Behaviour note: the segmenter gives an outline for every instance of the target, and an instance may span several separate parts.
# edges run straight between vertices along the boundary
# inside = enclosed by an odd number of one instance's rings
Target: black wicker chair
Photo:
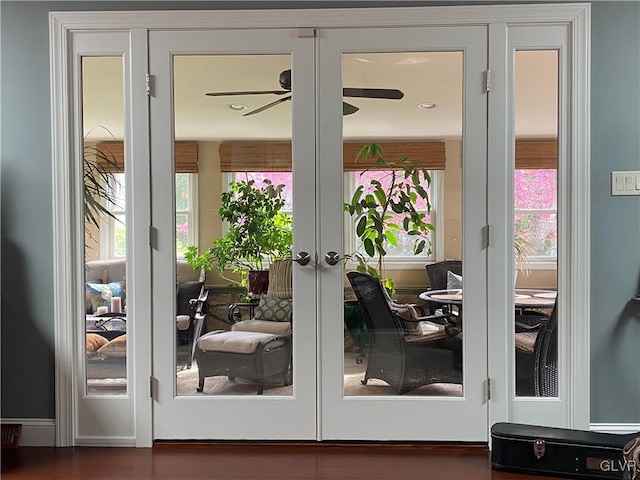
[[[187,369],[191,368],[195,352],[195,341],[201,336],[207,312],[209,290],[205,288],[203,282],[184,282],[178,285],[177,293],[176,320],[176,337],[179,356],[184,357],[185,365]]]
[[[542,397],[558,397],[558,342],[557,319],[557,298],[549,320],[546,324],[542,324],[538,333],[534,359],[534,390],[535,396]]]
[[[447,289],[447,272],[450,271],[457,275],[462,275],[462,260],[446,260],[425,265],[430,285],[428,290],[442,290]],[[434,314],[437,308],[441,308],[442,305],[435,302],[428,302],[429,308],[431,314]]]
[[[393,311],[386,298],[379,280],[369,275],[353,271],[346,274],[362,308],[369,335],[370,349],[366,372],[362,384],[367,384],[368,380],[373,378],[386,381],[397,394],[402,394],[425,385],[436,383],[462,383],[462,341],[460,331],[449,323],[450,315],[431,315],[414,319],[402,318],[398,313]],[[427,321],[445,326],[442,330],[443,335],[421,339],[406,335],[404,323],[408,321],[423,322]]]
[[[553,309],[550,317],[532,314],[516,316],[515,350],[516,356],[516,395],[521,396],[539,396],[552,397],[557,396],[557,324],[556,304]]]

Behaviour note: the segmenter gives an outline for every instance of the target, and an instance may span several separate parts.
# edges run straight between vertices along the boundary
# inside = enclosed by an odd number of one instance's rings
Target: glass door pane
[[[86,305],[84,334],[86,346],[85,354],[86,390],[87,395],[127,395],[126,292],[126,189],[123,139],[124,131],[123,60],[120,56],[85,56],[81,61],[82,77],[83,170],[83,179],[85,238],[85,293]]]
[[[175,57],[173,62],[175,127],[176,273],[176,395],[255,395],[259,390],[263,395],[292,396],[294,387],[291,380],[291,315],[293,302],[291,261],[293,238],[293,179],[291,159],[291,55],[187,55]],[[249,342],[260,341],[257,345],[243,344],[250,352],[230,350],[222,344],[231,341]],[[278,154],[272,153],[276,142],[270,140],[259,142],[256,138],[277,139]],[[244,329],[250,334],[245,340],[236,330]],[[259,359],[265,371],[254,368]],[[268,341],[269,335],[280,335],[277,340]],[[195,136],[207,141],[188,141]],[[202,115],[209,121],[200,123]]]
[[[363,310],[348,282],[345,297],[345,325],[344,396],[403,395],[463,397],[462,348],[462,165],[459,160],[462,142],[463,56],[461,51],[427,52],[408,51],[389,53],[352,53],[343,55],[343,85],[382,89],[362,92],[371,98],[345,98],[345,108],[358,107],[359,111],[343,116],[346,226],[345,247],[351,258],[345,270],[360,270],[380,278],[393,301],[391,309],[402,317],[399,324],[378,325],[374,314]],[[399,328],[408,342],[391,363],[384,358],[398,338],[392,331]],[[369,158],[358,157],[358,150],[364,145],[379,145],[381,151],[371,150]],[[429,285],[431,300],[420,299],[420,285]],[[432,321],[417,321],[419,317],[436,314]],[[402,86],[400,93],[385,87]],[[412,373],[403,376],[403,368],[408,366]]]
[[[515,55],[515,122],[514,223],[515,297],[515,348],[516,396],[558,397],[558,340],[557,318],[553,317],[558,283],[557,271],[558,261],[558,175],[558,50],[516,50]]]

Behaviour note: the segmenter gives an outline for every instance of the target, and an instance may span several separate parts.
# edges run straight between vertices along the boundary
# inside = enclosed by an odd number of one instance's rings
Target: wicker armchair
[[[542,324],[538,333],[534,359],[534,390],[535,396],[544,397],[558,397],[558,342],[557,319],[557,298],[549,320],[546,324]]]
[[[428,290],[442,290],[447,289],[447,272],[450,271],[457,275],[462,275],[462,260],[447,260],[424,265],[425,266],[430,285]],[[429,302],[429,309],[431,314],[435,314],[436,309],[442,307],[442,305],[435,302]]]
[[[257,396],[263,393],[265,383],[272,377],[279,377],[284,385],[289,385],[291,381],[292,327],[292,306],[291,259],[276,260],[270,267],[269,288],[266,294],[261,295],[258,305],[252,310],[254,316],[247,320],[241,320],[239,315],[235,315],[235,304],[230,307],[229,319],[234,322],[230,331],[220,330],[207,333],[197,340],[194,356],[198,367],[199,380],[198,393],[203,391],[206,377],[226,376],[233,381],[236,377],[249,380],[257,384]]]
[[[346,274],[362,308],[369,334],[370,348],[366,372],[362,384],[366,385],[369,379],[374,378],[386,381],[397,394],[402,394],[425,385],[436,383],[462,383],[462,346],[461,333],[449,323],[450,315],[432,315],[411,319],[402,317],[394,310],[385,297],[382,286],[377,278],[358,272],[353,271]],[[433,333],[420,336],[407,334],[406,326],[407,322],[426,323],[430,326],[443,327],[430,329]]]
[[[552,397],[557,396],[557,318],[557,299],[550,317],[532,314],[516,315],[515,349],[516,357],[516,395],[521,396],[537,396]]]
[[[195,342],[201,335],[206,317],[209,292],[205,287],[203,282],[183,282],[177,286],[177,297],[176,336],[178,348],[178,352],[184,352],[187,369],[191,368],[195,352]]]

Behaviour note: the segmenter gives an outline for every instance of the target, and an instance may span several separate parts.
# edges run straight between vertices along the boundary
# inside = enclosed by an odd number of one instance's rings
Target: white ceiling
[[[432,139],[458,138],[461,134],[462,102],[462,52],[457,52],[349,54],[343,57],[343,87],[398,88],[406,94],[402,100],[344,98],[347,102],[360,108],[355,114],[343,117],[344,136],[348,139]],[[247,55],[243,56],[188,56],[175,58],[174,79],[176,139],[211,141],[288,139],[291,134],[291,102],[286,102],[252,116],[242,117],[244,113],[282,97],[270,94],[243,96],[215,97],[204,96],[207,91],[280,90],[278,79],[280,72],[290,68],[290,57],[286,55]],[[516,56],[516,135],[520,137],[555,137],[557,113],[557,56],[555,51],[521,51]],[[84,58],[83,78],[85,135],[93,128],[87,139],[109,139],[108,132],[96,126],[104,126],[117,138],[122,138],[123,99],[121,59],[108,57]],[[249,108],[244,111],[233,111],[226,106],[231,103],[242,103]],[[432,110],[418,109],[417,105],[424,102],[436,103],[438,107]]]

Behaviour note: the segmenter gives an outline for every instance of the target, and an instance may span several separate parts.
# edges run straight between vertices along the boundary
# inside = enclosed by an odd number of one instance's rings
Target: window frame
[[[189,204],[190,208],[187,210],[176,210],[174,214],[186,214],[188,225],[187,245],[193,245],[198,246],[199,233],[198,228],[198,221],[199,216],[198,209],[198,173],[177,172],[175,175],[187,175],[189,182]],[[118,256],[115,251],[116,245],[115,235],[116,227],[116,220],[111,217],[101,216],[100,221],[100,259],[124,258],[126,256]],[[110,186],[113,189],[116,182],[120,183],[126,187],[126,178],[124,172],[113,173],[113,176]],[[108,208],[111,213],[116,216],[122,216],[126,220],[126,205],[121,209],[109,204]],[[176,252],[178,257],[182,257],[182,253]],[[124,220],[123,225],[127,224]]]
[[[444,257],[443,244],[443,234],[444,222],[442,194],[444,170],[428,170],[432,180],[429,192],[429,197],[432,208],[430,214],[435,231],[432,237],[431,256],[408,256],[388,255],[384,257],[385,266],[390,269],[408,269],[413,270],[424,269],[425,263],[432,263]],[[355,252],[357,239],[355,231],[355,223],[345,214],[343,226],[343,247],[345,253]],[[357,171],[345,171],[343,178],[343,187],[345,194],[345,198],[350,198],[355,190],[356,186],[356,176],[360,173]],[[368,264],[375,267],[378,260],[374,257],[369,260]]]
[[[527,255],[527,269],[532,270],[557,270],[558,257],[557,252],[557,241],[556,244],[556,255],[552,256],[531,255]],[[518,214],[544,214],[555,215],[556,219],[556,237],[558,233],[558,196],[557,191],[558,173],[556,168],[555,171],[555,178],[556,184],[554,208],[526,208],[520,209],[516,207],[514,201],[514,230],[516,221],[515,219]],[[514,185],[514,200],[515,198],[515,183]],[[530,169],[521,169],[524,170],[532,170]]]

